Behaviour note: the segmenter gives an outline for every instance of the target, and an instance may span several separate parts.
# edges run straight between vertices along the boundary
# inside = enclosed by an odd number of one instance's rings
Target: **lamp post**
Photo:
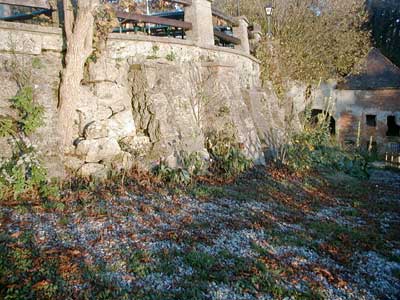
[[[146,0],[146,14],[149,15],[150,15],[149,2],[149,0]],[[149,25],[147,23],[146,25],[148,32],[149,36],[151,34],[151,30]]]
[[[240,0],[237,0],[237,15],[239,18],[240,14]]]
[[[273,10],[273,7],[271,3],[270,3],[265,6],[265,9],[267,17],[268,31],[267,35],[270,39],[272,36],[272,31],[271,26],[272,28],[271,22]]]

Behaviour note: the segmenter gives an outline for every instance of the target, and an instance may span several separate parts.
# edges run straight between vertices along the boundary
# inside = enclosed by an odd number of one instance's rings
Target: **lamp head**
[[[265,7],[265,9],[267,16],[271,16],[273,11],[273,7],[272,4],[267,4]]]

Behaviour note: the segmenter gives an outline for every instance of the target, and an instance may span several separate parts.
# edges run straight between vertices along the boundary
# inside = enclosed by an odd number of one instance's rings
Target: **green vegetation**
[[[15,67],[13,72],[24,72],[21,74],[14,74],[13,77],[21,88],[11,100],[11,107],[17,111],[17,119],[9,118],[0,118],[0,137],[8,137],[13,146],[11,158],[0,160],[0,199],[12,197],[16,198],[26,191],[35,191],[41,196],[46,198],[51,196],[55,196],[59,193],[54,185],[48,184],[47,173],[42,166],[36,150],[29,139],[30,135],[43,125],[44,108],[36,103],[34,100],[33,90],[30,83],[29,71],[24,71],[17,58],[14,58],[10,65]]]
[[[366,55],[371,46],[370,33],[368,29],[368,14],[366,10],[364,0],[335,0],[319,2],[311,0],[287,0],[283,1],[273,1],[274,10],[272,20],[272,28],[273,38],[263,40],[257,49],[256,54],[262,63],[262,78],[273,82],[277,94],[283,98],[285,94],[287,81],[291,80],[300,81],[308,85],[315,84],[321,80],[343,77],[351,71],[358,60]],[[262,25],[264,32],[268,31],[264,7],[266,1],[258,0],[240,1],[240,10],[242,15],[246,15],[251,21]],[[232,15],[236,15],[237,0],[217,0],[216,5]]]
[[[0,137],[7,137],[14,133],[14,120],[11,118],[1,118],[0,121]]]
[[[191,183],[192,179],[191,175],[187,169],[183,168],[177,168],[175,169],[168,166],[165,162],[161,162],[158,166],[156,166],[154,170],[153,169],[155,175],[159,177],[161,180],[167,183],[175,184],[180,185],[187,185]]]
[[[151,269],[150,266],[149,262],[151,262],[151,255],[149,252],[142,250],[136,250],[130,254],[128,259],[127,264],[128,271],[138,277],[143,277],[148,274]]]
[[[224,178],[229,178],[234,177],[238,175],[246,170],[252,166],[252,163],[243,153],[242,145],[236,142],[236,140],[233,135],[229,135],[223,132],[215,133],[208,137],[206,146],[211,158],[210,171],[214,175],[223,177]]]
[[[44,68],[44,66],[41,60],[39,59],[41,58],[35,57],[32,60],[32,68],[36,69],[40,69]]]
[[[175,61],[176,59],[176,54],[172,51],[166,55],[166,59],[169,61]]]
[[[147,57],[147,59],[158,59],[159,57],[159,51],[160,49],[158,45],[153,45],[151,51],[151,52]]]
[[[26,86],[19,91],[16,96],[11,99],[12,107],[18,111],[19,117],[17,123],[19,131],[26,135],[28,135],[32,133],[41,126],[43,125],[43,119],[44,111],[43,107],[34,103],[33,98],[33,92],[32,87]]]
[[[367,174],[367,160],[356,150],[350,151],[342,148],[330,133],[329,123],[327,114],[321,114],[317,121],[307,116],[303,130],[301,132],[294,134],[288,147],[286,163],[294,172],[302,172],[310,170],[331,170],[342,171],[356,177],[365,177]]]
[[[240,144],[236,142],[233,136],[221,132],[216,134],[213,134],[207,139],[206,146],[211,159],[206,159],[199,152],[195,152],[188,154],[184,153],[180,154],[182,167],[176,168],[171,168],[163,161],[153,170],[155,175],[165,182],[180,185],[187,185],[194,182],[197,177],[204,175],[210,177],[219,178],[222,180],[229,180],[234,178],[248,169],[252,166],[252,161],[244,155]]]
[[[384,245],[383,241],[378,237],[379,235],[375,232],[367,231],[362,228],[349,228],[349,226],[340,225],[335,222],[312,222],[306,225],[313,231],[314,239],[317,240],[321,239],[322,240],[328,241],[333,245],[343,249],[346,245],[349,251],[353,249],[363,249],[367,244],[369,249],[370,248],[377,250]]]
[[[400,22],[396,21],[400,18],[400,3],[396,0],[382,1],[370,0],[371,10],[371,25],[375,46],[379,48],[389,59],[399,66],[400,66],[400,53],[398,49],[400,45],[400,36],[395,34],[396,30],[398,32],[400,28]]]
[[[57,261],[53,258],[47,257],[44,253],[39,251],[34,245],[33,237],[31,232],[27,231],[22,234],[17,238],[11,238],[5,235],[0,235],[0,297],[3,299],[53,299],[58,296],[65,283],[58,270],[59,266]],[[18,246],[14,246],[16,242]]]
[[[104,48],[104,44],[113,29],[119,26],[119,23],[116,17],[114,9],[109,5],[102,5],[97,7],[94,13],[95,28],[94,32],[93,41],[94,50],[90,57],[92,61],[96,62],[102,51],[102,48]]]
[[[366,196],[365,180],[354,179],[362,188],[358,191],[340,188],[341,183],[335,182],[332,188],[340,197],[330,198],[330,182],[336,177],[326,178],[327,182],[313,176],[306,180],[299,177],[280,177],[281,168],[266,170],[259,168],[240,176],[235,182],[216,186],[200,183],[185,190],[191,193],[190,206],[199,207],[203,204],[212,205],[216,210],[191,211],[189,219],[183,216],[188,213],[187,198],[184,190],[164,188],[158,191],[154,185],[146,183],[148,175],[126,175],[126,186],[121,186],[118,179],[99,184],[73,181],[67,185],[74,190],[64,191],[62,201],[44,201],[39,208],[25,201],[13,208],[13,214],[33,214],[33,209],[49,212],[58,217],[55,225],[59,234],[51,249],[38,247],[36,232],[28,230],[17,232],[6,229],[0,240],[0,298],[11,299],[49,299],[68,298],[71,294],[77,299],[207,299],[213,291],[213,286],[227,288],[237,295],[268,295],[274,299],[326,299],[319,280],[314,280],[315,276],[324,276],[328,281],[340,282],[340,275],[330,268],[324,273],[319,273],[323,266],[318,263],[328,258],[351,273],[353,254],[375,252],[389,261],[398,261],[392,250],[392,243],[398,240],[398,235],[382,232],[376,219],[369,219],[371,215],[363,210],[372,207]],[[134,246],[124,243],[112,249],[114,256],[105,260],[97,259],[90,261],[86,259],[85,249],[63,249],[64,242],[70,244],[76,237],[67,232],[71,226],[82,226],[80,222],[101,222],[108,225],[111,220],[124,221],[124,217],[132,217],[144,228],[118,232],[124,240],[130,241],[141,235],[149,246],[155,241],[178,246],[166,248]],[[266,231],[265,239],[246,242],[243,249],[247,255],[243,256],[228,244],[215,243],[217,238],[232,230],[242,230]],[[313,252],[319,257],[316,263],[292,264],[286,256],[282,257],[270,250],[280,247],[298,247]],[[92,232],[88,247],[92,250],[114,235],[100,229]],[[320,212],[338,207],[337,220],[319,219],[310,219],[307,211]],[[172,289],[157,287],[150,283],[172,281]],[[381,213],[398,210],[397,207],[383,206],[373,212]],[[6,210],[0,216],[0,224],[7,222],[8,214]],[[293,224],[299,227],[281,229],[283,224]],[[76,291],[74,286],[83,284],[87,288]],[[353,222],[351,226],[341,223],[341,219]],[[125,285],[125,279],[130,279],[134,286]],[[399,274],[394,270],[390,276],[395,278]],[[136,195],[128,198],[120,195]],[[144,186],[149,194],[147,198]],[[115,199],[124,199],[121,203]]]
[[[200,186],[194,187],[191,191],[192,195],[197,198],[203,199],[216,198],[220,198],[224,197],[228,195],[226,189],[226,188],[218,186],[198,185]]]

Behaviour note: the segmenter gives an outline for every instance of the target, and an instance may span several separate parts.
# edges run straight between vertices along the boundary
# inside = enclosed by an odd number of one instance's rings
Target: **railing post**
[[[253,23],[252,29],[250,33],[249,34],[249,38],[250,52],[253,53],[260,42],[262,38],[262,32],[261,27],[259,24],[255,23]]]
[[[212,15],[211,4],[213,0],[192,0],[192,4],[185,7],[185,21],[192,23],[192,30],[186,32],[187,38],[193,41],[200,46],[214,46],[214,39],[213,22]]]
[[[251,39],[255,40],[257,42],[261,41],[262,37],[262,31],[261,26],[257,23],[253,23],[253,28],[251,32]]]
[[[233,27],[233,35],[241,40],[241,44],[236,46],[235,45],[235,49],[239,49],[245,53],[250,55],[250,47],[249,43],[248,30],[249,22],[246,17],[243,16],[237,17],[238,23],[239,23],[237,27]]]
[[[59,27],[60,23],[60,12],[61,14],[63,10],[62,4],[62,0],[50,0],[49,3],[53,11],[52,14],[52,18],[53,26],[58,27]]]

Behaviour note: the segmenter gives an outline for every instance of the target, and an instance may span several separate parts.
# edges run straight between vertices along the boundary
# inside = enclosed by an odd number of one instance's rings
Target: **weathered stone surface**
[[[44,166],[48,171],[49,177],[63,177],[65,174],[62,161],[58,147],[58,138],[55,125],[58,117],[57,112],[57,91],[59,84],[59,73],[62,65],[60,53],[46,52],[35,56],[18,53],[2,53],[0,56],[0,78],[4,88],[0,89],[0,115],[9,115],[16,119],[18,118],[18,114],[16,110],[11,108],[11,103],[9,100],[17,94],[19,88],[17,80],[18,76],[22,76],[31,80],[29,84],[33,89],[33,100],[44,108],[44,124],[33,133],[30,137],[31,142],[37,147]],[[7,152],[0,151],[0,158]]]
[[[99,138],[101,139],[89,140],[83,140],[79,142],[76,148],[76,152],[78,156],[82,158],[86,162],[93,163],[97,163],[102,161],[109,162],[113,160],[113,158],[121,153],[121,149],[118,143],[115,139],[111,138]]]
[[[109,130],[108,130],[106,122],[100,122],[94,121],[84,126],[84,130],[83,133],[86,140],[90,140],[102,138],[107,138]]]
[[[205,82],[205,92],[208,99],[207,107],[205,110],[205,121],[203,125],[203,130],[208,134],[215,132],[224,132],[236,137],[238,142],[242,144],[244,152],[247,157],[259,164],[264,164],[265,162],[263,151],[263,146],[257,132],[256,126],[248,107],[246,104],[242,90],[239,83],[240,79],[238,75],[231,66],[213,65],[208,65],[205,71],[208,74],[212,74],[212,78]]]
[[[139,123],[147,127],[141,129],[146,132],[153,143],[157,143],[157,150],[163,156],[168,156],[174,152],[182,150],[188,152],[200,151],[204,146],[204,140],[199,123],[195,118],[192,92],[187,81],[191,67],[189,64],[176,66],[168,64],[163,67],[163,72],[158,72],[159,64],[150,62],[146,63],[140,76],[143,76],[148,84],[145,90],[145,101],[135,98],[133,100],[134,106],[144,109],[135,112]],[[139,101],[138,105],[134,102]]]
[[[164,163],[169,167],[174,169],[180,167],[181,165],[181,161],[180,161],[178,156],[173,153],[172,153],[164,159]]]
[[[85,163],[84,161],[76,157],[71,156],[67,156],[69,157],[66,157],[64,163],[67,170],[67,171],[74,172],[80,169]]]
[[[137,135],[139,136],[135,136],[127,137],[121,140],[121,142],[124,146],[124,148],[128,149],[132,155],[136,158],[138,158],[146,156],[146,154],[150,152],[152,144],[149,137],[144,135]]]
[[[86,176],[92,173],[105,172],[102,166],[124,169],[135,163],[157,162],[167,158],[173,160],[183,153],[199,152],[204,153],[205,136],[209,131],[223,129],[233,123],[233,130],[250,158],[261,161],[263,151],[258,134],[260,131],[243,92],[259,85],[259,65],[255,59],[236,50],[219,48],[206,44],[200,48],[191,41],[175,39],[165,39],[145,36],[112,34],[101,56],[94,62],[88,64],[79,99],[79,108],[74,117],[74,134],[79,141],[76,149],[77,159],[66,158],[68,168],[77,169]],[[45,157],[56,157],[59,152],[56,132],[59,78],[62,67],[61,34],[58,30],[26,25],[17,30],[16,26],[0,22],[0,36],[14,39],[18,44],[16,56],[28,62],[26,70],[32,73],[32,83],[34,90],[35,100],[45,108],[45,124],[32,137]],[[4,82],[5,89],[0,90],[0,115],[9,109],[8,99],[17,93],[17,86],[0,63],[0,77]],[[0,50],[7,51],[0,54],[0,61],[13,57],[12,48],[1,38]],[[172,53],[175,57],[174,61],[165,58]],[[257,119],[262,120],[263,113]],[[148,59],[149,55],[157,58]]]
[[[116,139],[120,139],[124,137],[131,136],[135,134],[136,130],[133,117],[131,107],[126,107],[123,111],[117,113],[107,120],[106,125],[109,132],[108,136]]]
[[[42,50],[58,52],[61,52],[63,49],[63,37],[57,34],[57,35],[51,34],[53,35],[43,35],[42,38],[42,47],[41,45]]]
[[[105,138],[109,137],[116,139],[120,139],[126,137],[135,135],[135,126],[131,110],[126,108],[125,110],[112,116],[112,117],[105,120],[92,121],[84,126],[83,131],[84,138],[88,140],[94,139]]]
[[[237,37],[242,41],[240,45],[235,46],[235,48],[237,48],[241,50],[246,54],[250,54],[249,35],[248,31],[249,23],[249,22],[246,17],[242,16],[241,16],[237,18],[240,26],[234,27],[233,28],[234,37],[235,36]]]
[[[124,72],[127,66],[127,60],[117,60],[113,59],[108,56],[108,50],[106,49],[98,59],[95,63],[89,64],[89,73],[90,81],[99,82],[119,83],[120,84],[125,81],[127,76],[127,72]]]
[[[128,170],[132,168],[133,164],[133,159],[131,154],[127,152],[122,152],[115,157],[114,157],[111,163],[113,170],[121,171],[124,170]]]
[[[254,89],[252,90],[245,91],[244,96],[245,102],[254,121],[258,136],[265,148],[265,153],[269,159],[269,157],[275,157],[276,154],[279,147],[287,142],[285,139],[285,126],[286,128],[285,117],[286,113],[283,107],[278,106],[279,101],[275,94],[270,90]]]
[[[79,169],[78,174],[79,175],[83,177],[94,177],[100,179],[105,179],[107,176],[107,169],[105,165],[97,163],[86,163]]]
[[[29,32],[9,31],[0,30],[0,51],[13,52],[33,55],[37,55],[41,53],[41,48],[42,42],[41,35],[39,34]]]
[[[67,175],[67,171],[64,165],[63,166],[63,161],[60,155],[60,153],[56,153],[56,154],[49,155],[49,154],[44,155],[43,160],[43,167],[47,170],[47,174],[48,178],[63,178]]]
[[[1,85],[0,102],[0,106],[1,114],[7,114],[9,113],[4,111],[10,107],[10,99],[17,93],[18,89],[17,83],[9,77],[13,75],[9,72],[7,72],[3,69],[0,73],[0,77],[2,81]],[[0,64],[5,62],[1,60],[0,60]]]
[[[101,105],[107,106],[111,106],[115,104],[117,102],[116,99],[120,99],[121,97],[120,98],[121,87],[119,86],[114,82],[104,81],[106,82],[96,82],[95,86],[94,87],[94,96],[98,98]]]

